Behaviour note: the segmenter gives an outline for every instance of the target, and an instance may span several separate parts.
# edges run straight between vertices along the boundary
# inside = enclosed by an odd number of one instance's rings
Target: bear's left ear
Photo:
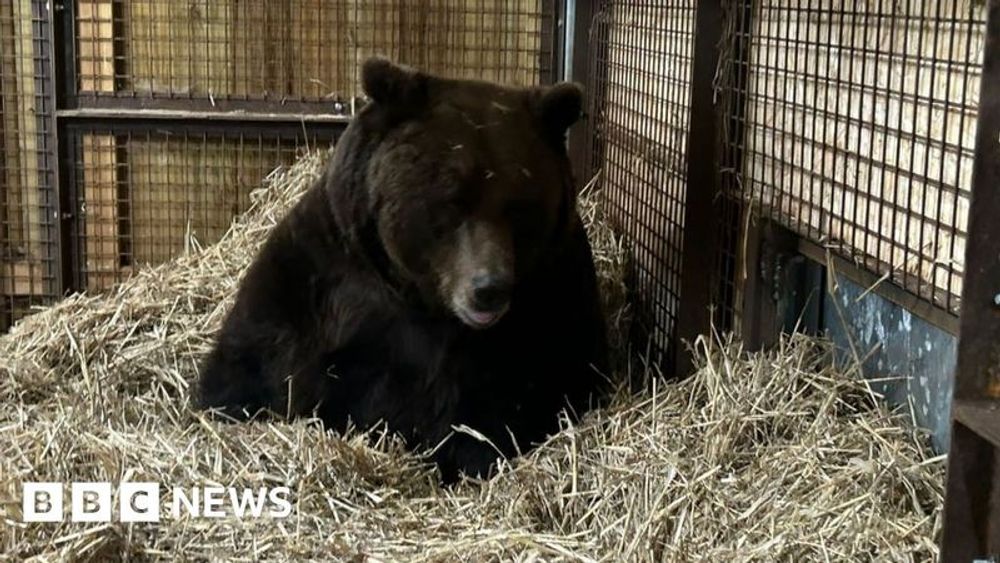
[[[583,89],[579,84],[568,82],[562,82],[541,90],[536,101],[536,111],[546,132],[555,139],[561,140],[565,139],[566,132],[581,116],[583,101]]]
[[[397,110],[421,104],[425,101],[427,93],[427,77],[423,74],[412,68],[394,63],[387,58],[380,56],[372,56],[366,60],[362,67],[361,75],[364,92],[377,103],[392,107]]]

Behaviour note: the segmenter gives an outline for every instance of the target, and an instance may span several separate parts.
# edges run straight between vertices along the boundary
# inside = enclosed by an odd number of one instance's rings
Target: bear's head
[[[418,289],[424,301],[449,312],[472,328],[486,328],[499,321],[508,309],[518,284],[530,279],[579,224],[575,203],[576,193],[565,148],[565,132],[581,116],[582,90],[575,84],[563,83],[548,87],[514,88],[478,81],[444,79],[395,64],[383,58],[371,58],[362,67],[363,87],[370,100],[342,139],[340,166],[355,170],[331,198],[340,225],[354,232],[369,232],[398,278]]]

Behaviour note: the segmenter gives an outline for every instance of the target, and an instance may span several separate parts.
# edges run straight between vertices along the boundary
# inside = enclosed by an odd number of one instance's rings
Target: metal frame
[[[564,69],[564,77],[581,85],[591,84],[594,58],[590,51],[593,43],[591,35],[593,19],[596,13],[596,3],[592,0],[566,0],[567,4],[574,4],[571,12],[568,8],[566,16],[574,19],[573,25],[566,24],[566,33],[572,35],[564,40],[563,48],[573,48],[569,67]],[[588,152],[591,148],[591,141],[593,133],[593,125],[592,104],[598,96],[597,92],[585,91],[586,104],[582,123],[571,129],[568,136],[569,151],[573,165],[575,178],[580,187],[591,179],[587,176],[590,172],[590,159]]]
[[[62,269],[58,267],[59,258],[62,254],[62,235],[59,218],[59,169],[56,151],[59,145],[59,137],[56,125],[57,95],[58,83],[55,72],[55,59],[54,52],[59,49],[53,40],[55,36],[51,24],[51,3],[37,0],[32,3],[33,30],[41,35],[40,40],[34,42],[41,50],[35,61],[35,83],[39,85],[43,91],[36,93],[38,106],[36,110],[39,122],[39,129],[42,133],[47,150],[43,154],[39,153],[39,184],[44,187],[47,175],[50,183],[48,187],[52,197],[47,208],[51,215],[46,219],[53,227],[48,236],[52,238],[50,247],[55,255],[48,257],[47,273],[53,280],[53,293],[57,293],[62,286]]]
[[[715,76],[719,59],[719,46],[723,37],[723,23],[722,0],[699,0],[696,10],[694,56],[691,84],[690,128],[687,149],[687,182],[684,211],[680,302],[674,339],[675,358],[674,374],[686,374],[693,370],[693,356],[682,347],[685,342],[692,343],[699,336],[710,332],[712,318],[710,309],[714,296],[711,284],[706,282],[705,275],[713,270],[719,251],[719,230],[715,221],[721,202],[717,172],[716,141],[718,116],[715,105]]]
[[[43,40],[36,43],[44,49],[36,62],[36,77],[41,76],[41,83],[48,86],[48,90],[38,97],[43,109],[37,113],[47,116],[49,122],[44,124],[48,135],[46,141],[48,150],[45,155],[48,161],[45,166],[50,175],[53,198],[53,215],[50,219],[54,225],[54,253],[51,262],[52,273],[57,291],[61,291],[64,283],[62,269],[59,265],[59,257],[63,255],[62,236],[62,223],[60,219],[60,194],[58,188],[60,181],[58,153],[59,139],[57,126],[58,88],[56,73],[54,52],[59,50],[55,47],[55,31],[51,12],[53,4],[44,1],[33,3],[39,11],[38,17],[39,21],[38,29],[43,35]]]
[[[1000,224],[996,221],[1000,213],[1000,51],[1000,0],[990,0],[980,95],[980,101],[966,263],[952,413],[952,442],[948,469],[942,561],[958,562],[1000,557],[1000,338],[1000,256]]]
[[[711,232],[698,244],[679,233],[682,223],[710,215],[716,201],[709,192],[696,193],[691,180],[708,179],[710,187],[714,182],[713,149],[707,148],[708,161],[688,162],[690,142],[702,147],[715,143],[711,131],[692,131],[689,125],[693,115],[714,115],[712,85],[717,56],[715,44],[721,37],[721,26],[713,26],[712,19],[719,20],[719,2],[656,2],[634,3],[605,0],[598,2],[578,3],[574,63],[578,79],[585,78],[589,98],[586,125],[570,138],[576,173],[582,184],[593,181],[601,191],[611,222],[623,230],[623,235],[633,251],[627,280],[636,306],[630,334],[634,346],[649,351],[649,361],[657,363],[665,374],[679,374],[687,360],[681,339],[693,339],[700,327],[708,327],[710,295],[703,278],[696,291],[706,290],[703,300],[696,297],[678,299],[685,285],[695,287],[695,277],[685,278],[685,268],[696,269],[704,265],[706,250],[712,261]],[[643,69],[627,69],[630,60],[642,61]],[[658,53],[650,46],[657,42],[670,53]],[[667,121],[651,122],[647,116],[659,114]],[[649,84],[650,76],[657,76],[659,81]],[[621,43],[626,35],[632,43]],[[645,35],[650,43],[638,39]]]
[[[77,208],[80,190],[74,168],[77,148],[77,137],[85,131],[97,129],[120,134],[148,132],[152,130],[176,134],[232,135],[265,133],[272,138],[280,136],[335,139],[346,126],[361,100],[353,100],[349,103],[284,101],[271,99],[206,99],[191,97],[129,97],[106,95],[79,95],[76,91],[76,39],[74,29],[76,22],[76,1],[64,0],[57,4],[48,24],[53,37],[61,37],[60,47],[52,52],[51,63],[55,78],[54,97],[54,130],[61,141],[54,147],[58,154],[59,172],[56,183],[59,199],[59,229],[60,293],[67,294],[84,289],[81,282],[82,268],[81,218]]]
[[[729,67],[720,65],[721,71],[716,84],[716,92],[719,97],[718,117],[722,132],[717,140],[719,196],[721,200],[715,225],[721,235],[718,245],[713,284],[716,327],[720,330],[730,330],[739,325],[742,310],[768,301],[763,297],[748,304],[740,303],[748,293],[755,298],[752,275],[748,280],[741,279],[742,264],[755,264],[752,260],[756,255],[749,255],[750,249],[756,250],[761,243],[744,224],[751,212],[741,195],[742,189],[740,178],[744,163],[745,132],[747,128],[746,116],[748,103],[746,88],[750,74],[751,48],[749,37],[740,34],[740,30],[752,28],[754,12],[752,3],[738,4],[731,2],[724,6],[725,42],[719,46],[731,55],[721,60]],[[750,283],[750,288],[741,287],[745,283]]]
[[[172,138],[179,143],[195,142],[202,147],[220,142],[245,146],[246,154],[267,154],[272,156],[291,153],[293,146],[333,143],[347,125],[344,121],[319,122],[259,121],[201,121],[184,118],[159,119],[154,121],[119,118],[75,118],[62,125],[65,136],[63,145],[65,169],[62,188],[66,199],[65,215],[70,251],[64,255],[64,267],[69,272],[66,282],[67,292],[87,290],[87,276],[92,273],[106,276],[109,272],[88,270],[84,258],[90,258],[87,254],[86,220],[84,216],[85,188],[80,181],[80,170],[73,167],[81,165],[82,139],[88,134],[114,138],[118,154],[127,154],[127,147],[133,140],[140,145],[146,141],[162,142]],[[131,174],[131,167],[125,166],[115,170],[117,188],[131,194],[118,200],[118,205],[134,205],[133,184],[117,176],[127,170]],[[129,262],[122,265],[127,273],[132,267],[133,252],[121,250]],[[206,189],[211,190],[220,186],[207,185]],[[101,239],[91,241],[100,244]]]
[[[29,26],[19,24],[19,31],[30,35],[29,39],[33,52],[30,63],[33,92],[32,98],[33,112],[22,118],[34,118],[33,149],[35,168],[23,172],[34,175],[37,185],[36,200],[25,202],[25,206],[38,210],[37,223],[28,226],[29,231],[36,227],[39,239],[27,241],[39,249],[38,255],[28,258],[39,261],[38,274],[30,265],[26,280],[32,289],[29,294],[20,296],[31,306],[48,304],[58,298],[62,280],[59,258],[62,252],[59,216],[58,189],[59,174],[56,150],[59,139],[55,124],[57,84],[54,79],[53,52],[58,50],[51,18],[52,5],[44,0],[33,0],[15,9],[17,15],[24,16],[21,9],[30,10]],[[0,297],[0,329],[6,328],[9,321],[16,321],[18,317],[17,308],[7,311],[6,304],[14,302],[14,295]],[[25,280],[11,268],[11,280],[15,286],[18,279]]]
[[[897,188],[878,182],[893,174],[892,155],[898,160],[905,142],[924,143],[933,150],[959,155],[971,164],[974,151],[953,141],[910,131],[894,118],[876,116],[870,102],[862,113],[857,107],[863,97],[918,105],[923,115],[931,115],[931,110],[973,112],[973,101],[943,99],[941,93],[919,96],[892,84],[867,85],[855,79],[820,74],[824,63],[864,73],[869,58],[886,58],[889,70],[904,65],[931,65],[930,78],[948,73],[942,91],[965,90],[952,77],[977,71],[976,62],[962,62],[971,42],[955,38],[972,32],[971,12],[961,15],[965,8],[929,6],[921,15],[904,15],[902,24],[886,11],[888,0],[838,13],[834,7],[772,4],[754,15],[751,2],[730,3],[747,11],[727,33],[737,50],[722,61],[738,66],[735,74],[721,65],[720,114],[730,128],[719,171],[726,199],[736,201],[736,210],[723,203],[721,232],[727,233],[718,269],[721,273],[717,326],[727,329],[727,317],[733,317],[733,326],[747,328],[739,319],[741,307],[753,306],[761,297],[745,293],[743,275],[755,267],[743,253],[759,241],[741,241],[747,234],[762,233],[752,224],[763,219],[781,219],[787,228],[797,231],[801,253],[821,265],[833,263],[841,273],[867,286],[876,285],[872,292],[900,305],[949,333],[957,333],[959,295],[952,295],[917,273],[904,272],[899,260],[883,254],[882,243],[895,245],[919,266],[930,264],[924,255],[917,255],[902,237],[867,227],[880,217],[901,215],[899,228],[920,228],[920,245],[950,234],[960,239],[966,233],[954,222],[958,214],[926,217],[935,204],[941,206],[942,193],[958,199],[959,190],[950,171],[947,181],[929,179],[927,163],[898,171]],[[955,57],[914,54],[905,45],[887,49],[883,40],[907,24],[932,26],[919,35],[918,43],[941,42]],[[842,224],[831,232],[845,231],[858,237],[862,248],[872,241],[879,245],[873,255],[857,259],[851,247],[826,240],[821,228],[809,222],[809,209],[820,214],[819,225]],[[858,199],[853,211],[832,213],[792,180],[785,183],[771,181],[772,176],[803,174],[837,205],[843,206],[845,194]],[[832,132],[866,127],[874,135],[891,137],[878,148],[873,141],[863,145],[861,134],[841,147],[820,140]],[[817,93],[831,86],[836,89],[851,86],[853,94],[844,111],[835,109]],[[790,112],[793,132],[784,124],[761,123],[762,114],[770,110]],[[746,80],[734,75],[752,65],[764,84],[750,93]],[[907,205],[908,189],[920,189],[921,181],[938,196]],[[814,37],[808,23],[835,16],[840,21]],[[821,158],[816,170],[800,170],[797,166],[826,152],[834,153],[831,165]],[[745,177],[744,159],[768,170]],[[756,121],[757,137],[749,140],[742,128]],[[779,211],[782,202],[802,204],[798,211]],[[744,106],[749,95],[755,98],[756,108],[747,116]],[[797,16],[792,22],[776,23],[775,14]],[[944,176],[944,158],[929,169]],[[850,46],[864,37],[876,43],[865,47]],[[839,182],[834,175],[849,168],[848,181]],[[786,96],[770,94],[769,86],[790,91]],[[904,10],[920,10],[920,3],[909,0]],[[801,86],[802,81],[815,81],[820,87]],[[751,17],[764,17],[760,30]],[[753,190],[772,190],[766,198]],[[787,146],[794,146],[794,153],[782,155]],[[944,259],[942,270],[955,271]],[[866,32],[857,31],[862,23],[869,25]],[[890,274],[870,276],[871,270]],[[933,231],[925,236],[924,227]]]
[[[719,0],[701,0],[695,9],[690,86],[686,95],[689,101],[687,123],[699,125],[688,129],[686,142],[687,154],[698,158],[686,158],[681,218],[684,228],[681,258],[676,267],[679,278],[679,292],[682,296],[676,314],[676,322],[670,335],[666,350],[659,350],[664,373],[682,375],[693,367],[693,358],[684,347],[711,329],[711,306],[716,296],[716,288],[705,280],[721,253],[716,219],[724,204],[717,175],[717,143],[715,122],[723,117],[715,101],[715,78],[720,55],[719,46],[724,34],[723,3]],[[570,145],[578,181],[587,182],[603,160],[606,149],[608,131],[601,126],[608,82],[608,40],[605,36],[607,22],[597,19],[612,12],[602,12],[598,2],[577,2],[572,77],[577,81],[590,85],[587,124],[571,133]],[[642,342],[649,337],[641,327],[636,325],[634,336]]]

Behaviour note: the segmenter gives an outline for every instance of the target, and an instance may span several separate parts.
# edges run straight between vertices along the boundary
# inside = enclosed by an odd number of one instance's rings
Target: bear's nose
[[[473,289],[472,296],[472,305],[477,310],[491,312],[496,311],[504,307],[509,300],[512,287],[512,282],[508,277],[496,275],[479,275],[472,280]]]

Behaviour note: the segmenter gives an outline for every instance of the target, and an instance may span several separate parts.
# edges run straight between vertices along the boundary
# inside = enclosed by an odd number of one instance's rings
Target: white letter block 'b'
[[[24,522],[59,522],[63,520],[63,489],[61,483],[47,482],[24,482],[22,489],[22,513]]]
[[[112,492],[110,483],[83,482],[71,484],[71,521],[76,522],[110,522],[112,512]]]

